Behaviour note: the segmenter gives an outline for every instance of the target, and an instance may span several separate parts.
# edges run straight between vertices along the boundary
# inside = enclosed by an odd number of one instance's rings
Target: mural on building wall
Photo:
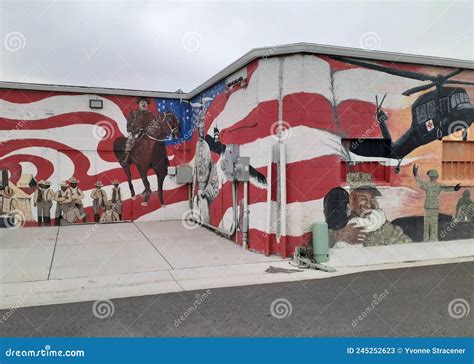
[[[450,79],[461,73],[462,69],[455,70],[445,75],[438,75],[434,76],[417,72],[405,70],[345,57],[330,57],[336,60],[397,76],[422,81],[429,81],[429,83],[403,91],[404,97],[430,90],[417,98],[412,105],[412,120],[411,125],[398,140],[393,141],[387,126],[388,116],[382,109],[383,102],[387,94],[379,101],[376,94],[376,114],[383,138],[392,142],[388,153],[379,156],[398,159],[397,172],[403,158],[415,149],[420,146],[442,138],[463,129],[463,138],[467,138],[467,130],[474,120],[474,107],[470,104],[468,95],[465,89],[460,87],[448,87],[444,85],[474,85],[474,82],[455,80]],[[358,143],[352,151],[357,154]]]
[[[418,174],[418,168],[415,163],[413,166],[413,174],[416,180],[418,187],[425,191],[426,196],[425,197],[424,207],[425,209],[423,227],[424,225],[423,236],[423,241],[438,241],[438,222],[439,218],[440,196],[442,192],[458,191],[461,187],[459,183],[454,186],[445,186],[437,182],[439,175],[437,169],[431,169],[427,171],[428,181],[423,181]]]
[[[143,199],[142,205],[146,207],[151,193],[150,184],[147,177],[147,173],[151,168],[155,172],[158,183],[158,193],[161,204],[164,204],[163,191],[163,185],[169,163],[165,142],[169,140],[180,138],[180,127],[178,118],[173,112],[164,112],[159,117],[155,115],[147,109],[149,102],[147,98],[139,98],[137,102],[139,106],[139,110],[133,110],[127,119],[127,138],[122,137],[114,140],[114,151],[126,175],[132,198],[136,197],[132,182],[131,169],[133,163],[138,169],[145,188],[142,193]]]
[[[440,194],[441,205],[435,222],[434,212],[425,212],[425,180],[418,185],[413,175],[413,164],[417,164],[422,174],[441,167],[442,140],[469,141],[469,128],[474,118],[472,102],[474,78],[473,72],[416,65],[356,60],[349,58],[308,55],[292,55],[258,60],[247,66],[239,83],[226,80],[228,84],[214,92],[206,108],[203,139],[207,143],[216,164],[227,144],[240,144],[240,155],[249,156],[253,169],[266,181],[270,147],[277,142],[276,131],[279,120],[283,120],[287,147],[287,252],[282,251],[276,238],[277,208],[276,164],[272,162],[273,178],[271,185],[260,184],[258,178],[252,178],[250,188],[250,247],[258,250],[291,254],[295,246],[308,243],[311,238],[311,224],[316,221],[328,221],[332,246],[368,246],[470,237],[472,233],[470,207],[470,186],[453,188],[459,181],[439,182],[440,187],[453,191]],[[210,220],[213,225],[221,227],[229,226],[232,214],[230,187],[219,181],[219,191],[210,205]],[[271,189],[270,211],[267,202],[267,188]],[[424,240],[425,224],[432,235]],[[270,231],[264,224],[269,216],[271,222]],[[202,160],[209,160],[208,153]],[[216,128],[219,138],[216,142]]]
[[[348,174],[349,192],[340,186],[330,190],[324,199],[324,215],[329,229],[330,247],[353,247],[396,244],[416,241],[420,241],[419,231],[415,232],[404,228],[411,226],[420,227],[419,216],[409,216],[397,221],[393,224],[387,221],[384,211],[379,208],[379,204],[377,200],[382,194],[371,180],[371,174],[355,172]],[[461,190],[461,184],[451,186],[441,184],[437,182],[439,175],[436,169],[427,170],[428,181],[422,180],[418,174],[418,166],[413,164],[413,173],[418,187],[425,192],[422,241],[432,241],[445,240],[446,231],[439,238],[439,218],[440,196],[441,192],[455,192]],[[474,206],[470,198],[470,190],[465,190],[456,205],[455,213],[447,219],[450,226],[451,236],[462,237],[467,226],[461,222],[471,222],[471,216]],[[442,232],[447,228],[447,224],[444,220]]]
[[[216,226],[228,231],[232,230],[233,221],[225,215],[233,216],[232,205],[231,182],[226,181],[221,167],[221,163],[227,144],[222,141],[219,126],[219,119],[225,111],[229,90],[225,82],[221,82],[191,100],[191,105],[195,129],[195,136],[197,140],[194,146],[195,153],[194,158],[194,187],[192,199],[194,210],[202,222]],[[251,164],[249,171],[252,185],[265,192],[266,186],[266,177]],[[242,191],[238,191],[239,199],[242,200]]]
[[[328,224],[330,243],[330,247],[353,247],[386,245],[407,243],[413,241],[403,231],[401,227],[395,225],[388,221],[384,211],[380,207],[377,198],[381,196],[381,193],[371,179],[371,175],[365,173],[356,172],[348,174],[349,192],[339,187],[337,187],[328,192],[324,199],[324,215]]]
[[[186,118],[186,112],[176,113],[173,104],[184,104],[181,100],[147,99],[124,96],[103,96],[80,94],[67,94],[30,91],[0,90],[0,170],[6,171],[2,175],[2,188],[0,192],[0,213],[4,216],[3,223],[9,226],[48,226],[54,224],[70,224],[88,222],[113,222],[122,220],[159,219],[156,214],[168,203],[167,218],[180,218],[188,196],[185,186],[176,185],[167,175],[167,166],[189,162],[192,155],[175,146],[184,144],[193,136],[189,132],[192,121]],[[90,109],[89,100],[100,100],[103,104],[102,109]],[[156,181],[148,182],[147,175],[152,172],[157,176]],[[140,196],[134,196],[136,188],[145,189]],[[152,189],[158,192],[151,196]],[[182,137],[181,131],[188,133]]]
[[[194,164],[195,170],[193,186],[194,186],[192,201],[193,205],[193,210],[197,213],[197,217],[202,223],[211,224],[211,218],[210,207],[219,192],[220,184],[222,184],[222,179],[219,179],[218,172],[218,166],[213,160],[209,143],[205,140],[204,127],[206,111],[206,99],[203,103],[193,103],[192,105],[195,110],[195,123],[198,136]]]
[[[472,185],[457,168],[463,163],[471,169],[472,152],[457,152],[457,145],[474,142],[470,126],[473,120],[474,72],[427,66],[303,54],[258,59],[189,101],[161,98],[138,99],[126,96],[79,95],[28,91],[0,90],[0,169],[9,169],[9,186],[13,191],[2,192],[3,211],[19,211],[28,224],[50,224],[61,218],[67,223],[117,220],[179,218],[188,206],[188,186],[178,186],[166,174],[168,165],[193,164],[196,168],[193,200],[205,221],[229,231],[234,217],[231,184],[225,180],[220,164],[227,145],[240,145],[240,155],[250,157],[249,209],[250,213],[249,245],[252,249],[289,255],[295,247],[310,242],[312,222],[328,221],[333,246],[358,246],[466,238],[472,237]],[[286,235],[278,240],[277,233],[281,219],[276,202],[278,198],[277,164],[270,161],[271,149],[280,141],[286,144]],[[69,192],[73,176],[85,197],[68,195],[59,184]],[[89,99],[103,100],[103,110],[90,110]],[[448,165],[444,159],[446,140],[453,144]],[[431,207],[433,186],[438,189],[439,207]],[[439,181],[430,181],[427,172],[437,170]],[[243,195],[240,183],[237,193],[239,206]],[[283,137],[276,136],[283,127]]]

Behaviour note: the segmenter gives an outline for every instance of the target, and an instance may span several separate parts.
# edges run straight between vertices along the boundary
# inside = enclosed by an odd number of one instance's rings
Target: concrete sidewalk
[[[93,224],[56,227],[13,229],[0,229],[0,308],[9,308],[147,295],[200,289],[323,278],[363,271],[411,266],[437,264],[473,260],[473,240],[459,240],[450,242],[420,243],[380,247],[331,249],[331,260],[327,264],[337,269],[334,274],[320,271],[300,270],[290,265],[288,261],[276,256],[269,257],[248,251],[200,226],[193,229],[183,226],[181,221],[164,222],[145,222],[98,225]]]

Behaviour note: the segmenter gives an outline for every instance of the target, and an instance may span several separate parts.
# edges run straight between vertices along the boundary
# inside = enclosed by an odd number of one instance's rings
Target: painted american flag
[[[246,83],[228,90],[223,80],[190,101],[154,98],[148,109],[157,114],[167,111],[175,112],[180,121],[182,138],[166,146],[171,165],[194,163],[195,148],[198,137],[194,127],[196,111],[193,105],[206,99],[205,133],[212,139],[216,129],[220,131],[220,143],[225,144],[239,144],[241,156],[250,156],[252,167],[262,176],[266,177],[270,146],[276,142],[275,134],[281,106],[282,119],[287,130],[287,235],[288,245],[286,255],[292,247],[308,241],[312,222],[323,221],[322,200],[331,187],[346,185],[340,171],[341,161],[348,157],[343,144],[343,138],[381,138],[380,128],[375,124],[375,96],[387,95],[383,108],[389,116],[388,126],[395,140],[411,125],[411,106],[417,95],[404,97],[401,92],[424,83],[351,65],[323,56],[296,54],[283,57],[262,58],[246,66]],[[101,180],[110,196],[112,180],[119,179],[124,197],[124,220],[153,220],[180,219],[188,204],[188,187],[176,184],[169,176],[164,182],[166,207],[161,205],[155,192],[151,196],[148,206],[140,206],[140,199],[131,200],[125,176],[113,152],[112,144],[115,138],[126,135],[126,118],[136,107],[135,96],[103,96],[54,92],[25,91],[2,89],[0,93],[0,168],[9,168],[13,184],[24,174],[32,174],[36,180],[49,179],[55,191],[59,182],[75,175],[86,196],[85,205],[90,215],[92,202],[87,199],[96,181]],[[421,214],[420,192],[415,190],[411,174],[411,163],[416,160],[420,165],[434,154],[434,145],[426,145],[410,154],[403,162],[400,174],[395,175],[391,167],[389,183],[381,183],[384,191],[381,202],[390,220],[401,216]],[[252,178],[250,186],[250,247],[260,251],[279,252],[275,237],[276,217],[276,184],[274,178],[270,186],[262,179]],[[232,211],[231,187],[218,167],[221,187],[218,195],[211,205],[211,224],[227,228]],[[397,68],[435,74],[441,71],[434,67],[396,64]],[[271,229],[266,228],[267,204],[267,188],[271,189]],[[88,104],[91,98],[103,100],[104,109],[91,111]],[[132,167],[134,188],[139,192],[144,188],[136,170]],[[382,158],[374,162],[389,167],[395,166],[397,161]],[[149,173],[152,191],[156,191],[156,180]],[[213,161],[218,164],[222,156],[214,150]],[[365,162],[364,157],[351,155],[352,161]],[[282,79],[278,79],[281,61]],[[273,165],[273,177],[277,168]],[[34,191],[25,189],[29,195]]]

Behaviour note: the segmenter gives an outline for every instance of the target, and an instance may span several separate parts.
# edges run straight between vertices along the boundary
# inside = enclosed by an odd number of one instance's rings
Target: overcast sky
[[[42,1],[0,0],[1,41],[0,80],[10,81],[123,88],[163,91],[174,91],[179,88],[189,91],[253,48],[295,42],[307,42],[474,60],[474,1],[408,1],[276,1],[108,1],[104,0],[62,1]]]

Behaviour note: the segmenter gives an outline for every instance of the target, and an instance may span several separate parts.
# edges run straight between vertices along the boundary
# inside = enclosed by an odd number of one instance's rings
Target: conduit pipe
[[[249,218],[248,197],[248,183],[246,180],[243,187],[244,189],[244,204],[243,209],[244,207],[243,216],[243,241],[243,249],[247,249],[248,243]]]
[[[282,256],[286,257],[286,227],[287,205],[286,177],[286,144],[280,140],[279,150],[280,162],[280,176],[279,174],[280,182],[280,230],[280,237],[281,247],[280,251]]]

